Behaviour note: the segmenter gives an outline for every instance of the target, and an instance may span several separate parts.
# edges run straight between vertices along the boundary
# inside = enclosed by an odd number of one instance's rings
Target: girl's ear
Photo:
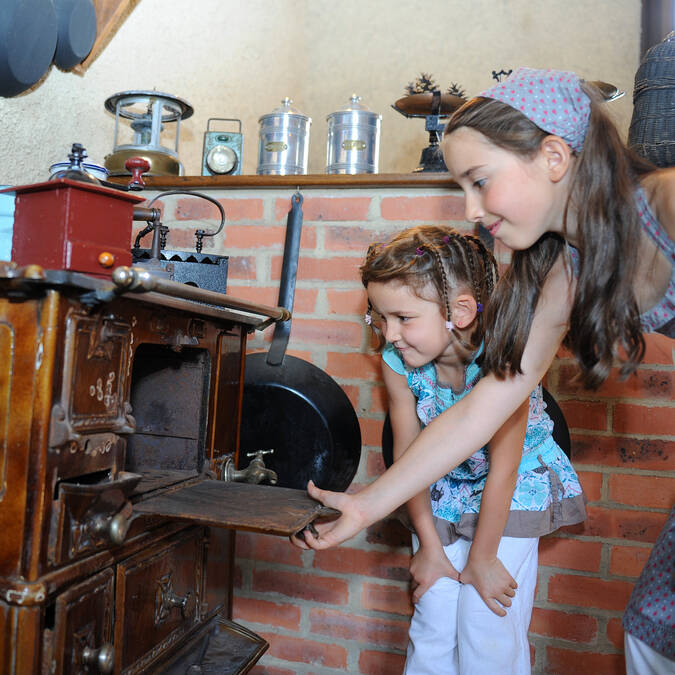
[[[561,137],[554,135],[548,135],[543,140],[540,148],[541,156],[543,160],[550,179],[554,182],[559,182],[566,174],[571,165],[572,157],[572,152],[569,146]]]
[[[452,321],[455,326],[460,329],[466,328],[472,324],[476,317],[477,313],[477,303],[474,297],[469,294],[460,294],[454,298],[450,305]]]

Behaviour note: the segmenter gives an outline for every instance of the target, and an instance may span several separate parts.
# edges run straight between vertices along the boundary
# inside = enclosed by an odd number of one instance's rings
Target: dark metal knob
[[[119,512],[114,517],[108,517],[100,514],[94,517],[90,523],[90,529],[97,535],[108,539],[114,545],[119,546],[124,542],[130,523],[123,513]]]
[[[113,672],[114,666],[114,649],[112,644],[108,643],[104,643],[100,648],[95,649],[88,646],[83,649],[81,659],[84,665],[95,667],[99,673],[108,674]]]
[[[189,590],[184,597],[181,597],[172,592],[168,599],[168,604],[172,607],[179,607],[184,618],[191,616],[194,612],[196,608],[196,596]]]
[[[110,521],[108,528],[109,540],[115,545],[121,545],[124,541],[128,532],[130,524],[129,520],[121,513],[117,513]]]

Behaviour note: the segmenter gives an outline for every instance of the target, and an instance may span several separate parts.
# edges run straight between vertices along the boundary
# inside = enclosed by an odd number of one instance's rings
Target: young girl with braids
[[[478,663],[486,672],[518,674],[530,672],[530,654],[527,636],[537,575],[537,538],[563,525],[581,522],[585,516],[582,491],[570,462],[551,436],[553,424],[544,409],[540,386],[485,446],[406,504],[414,532],[412,566],[414,608],[405,671],[406,675],[445,675],[475,672]],[[388,397],[393,436],[393,453],[396,461],[425,426],[471,391],[481,377],[480,361],[483,355],[484,312],[497,279],[497,263],[479,239],[446,227],[423,226],[406,230],[384,245],[371,246],[360,273],[368,294],[367,322],[372,324],[383,343],[383,377]]]
[[[456,110],[446,126],[442,148],[448,170],[464,192],[466,218],[486,226],[493,236],[514,249],[512,264],[495,289],[486,318],[483,376],[470,393],[427,425],[401,457],[383,475],[360,492],[350,495],[321,490],[309,483],[309,495],[343,513],[336,521],[316,525],[318,536],[306,532],[304,541],[294,539],[299,546],[323,549],[340,543],[388,514],[484,446],[521,405],[544,376],[563,341],[576,358],[582,383],[592,388],[601,385],[618,360],[623,376],[632,373],[644,354],[643,332],[658,331],[673,338],[675,329],[675,168],[658,169],[626,148],[606,112],[600,94],[572,72],[523,68]],[[639,621],[659,634],[652,648],[669,661],[675,659],[675,613],[648,618],[641,609]],[[665,574],[673,575],[673,557]],[[675,517],[670,517],[668,531],[675,527]]]

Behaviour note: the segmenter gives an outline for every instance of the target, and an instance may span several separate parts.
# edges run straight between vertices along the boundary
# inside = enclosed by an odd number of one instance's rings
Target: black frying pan
[[[247,464],[246,453],[273,448],[275,453],[264,455],[264,464],[278,474],[277,486],[304,489],[311,478],[321,488],[337,491],[346,490],[356,472],[361,454],[361,436],[357,416],[346,394],[326,372],[306,361],[286,354],[291,325],[291,320],[276,324],[269,352],[250,354],[246,356],[240,451],[240,468]],[[278,304],[292,311],[296,279],[302,222],[302,196],[297,192],[292,198],[287,224]]]

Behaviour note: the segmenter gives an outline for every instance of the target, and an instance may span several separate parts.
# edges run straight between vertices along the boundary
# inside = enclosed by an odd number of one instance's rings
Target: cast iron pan
[[[68,70],[80,63],[87,57],[93,46],[97,34],[96,13],[92,0],[53,0],[56,10],[58,33],[54,64],[62,69]]]
[[[570,458],[571,441],[567,423],[559,406],[551,394],[544,387],[543,392],[543,399],[546,406],[546,412],[554,423],[553,434],[553,438],[566,455]],[[389,414],[386,415],[382,433],[382,452],[385,465],[388,469],[393,462],[393,436]]]
[[[248,465],[247,453],[273,448],[275,453],[264,455],[264,464],[278,474],[278,486],[304,490],[310,478],[321,488],[343,492],[349,485],[357,470],[361,452],[361,435],[357,416],[346,394],[330,376],[318,367],[301,359],[285,354],[291,327],[291,320],[276,324],[269,352],[250,354],[246,356],[239,469]],[[292,198],[287,224],[278,304],[292,311],[297,270],[302,222],[302,196],[297,192]]]
[[[9,97],[14,96],[30,88],[47,72],[54,56],[57,39],[57,23],[55,9],[52,0],[0,0],[0,96]]]

